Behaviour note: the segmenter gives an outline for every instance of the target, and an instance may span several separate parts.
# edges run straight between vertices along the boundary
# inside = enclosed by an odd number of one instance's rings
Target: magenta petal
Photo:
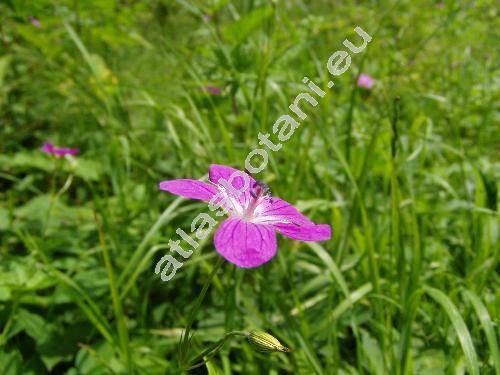
[[[258,215],[264,219],[267,218],[277,220],[287,221],[291,224],[298,225],[304,225],[309,226],[314,224],[313,222],[301,213],[294,207],[289,203],[277,197],[273,197],[265,201],[257,210]]]
[[[374,81],[372,77],[367,74],[360,74],[358,78],[358,86],[368,89],[370,89],[373,87],[374,83]]]
[[[46,153],[52,153],[54,148],[52,144],[48,142],[44,142],[43,146],[42,146],[41,150]]]
[[[211,182],[219,185],[223,185],[222,180],[223,180],[232,185],[235,191],[229,194],[237,199],[244,208],[251,199],[251,190],[256,180],[246,173],[231,167],[220,165],[212,164],[209,169],[209,178]],[[239,191],[243,193],[238,193]]]
[[[331,236],[331,229],[330,225],[324,224],[313,225],[305,226],[298,226],[291,224],[274,224],[273,228],[283,235],[296,240],[310,242],[323,241],[330,240]]]
[[[164,181],[160,182],[159,186],[161,190],[164,190],[176,195],[179,195],[188,198],[200,200],[209,201],[219,190],[214,186],[202,181],[189,179],[178,179],[176,180],[172,180]]]
[[[61,152],[65,155],[75,155],[79,153],[79,149],[67,148],[61,148],[60,151]]]
[[[265,263],[275,256],[277,251],[277,242],[276,235],[270,226],[251,223],[242,220],[238,218],[230,218],[221,223],[214,236],[214,242],[217,252],[227,260],[236,265],[243,268],[248,268],[257,267]]]
[[[52,154],[58,157],[60,157],[66,155],[75,155],[79,153],[79,149],[75,149],[64,147],[55,147],[50,143],[45,141],[41,149],[43,152]]]
[[[66,147],[61,148],[55,147],[54,149],[53,147],[52,153],[57,156],[71,155],[75,155],[79,153],[79,150],[77,149],[65,148]]]
[[[39,20],[33,16],[31,16],[30,15],[29,20],[31,23],[33,25],[38,28],[41,28],[41,24]]]
[[[222,165],[212,164],[209,168],[209,177],[210,181],[218,185],[221,178],[229,182],[233,173],[235,177],[232,184],[234,187],[238,189],[244,186],[245,182],[241,176],[241,175],[245,175],[249,180],[249,186],[252,187],[255,182],[255,179],[248,175],[248,174],[234,168]]]
[[[303,241],[320,241],[329,240],[331,236],[331,230],[329,225],[317,225],[301,213],[289,203],[279,198],[273,198],[267,200],[259,206],[257,211],[259,222],[263,224],[269,224],[280,233],[293,239]]]

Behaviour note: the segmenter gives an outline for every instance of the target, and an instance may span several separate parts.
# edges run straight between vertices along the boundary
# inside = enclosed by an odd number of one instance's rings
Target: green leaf
[[[73,280],[63,273],[47,264],[54,277],[66,288],[74,302],[78,305],[89,320],[93,323],[95,327],[103,336],[107,341],[114,343],[115,339],[112,333],[111,327],[98,306],[90,296]]]
[[[334,320],[338,319],[338,318],[357,302],[363,298],[367,294],[371,292],[373,288],[371,283],[367,283],[362,286],[353,292],[333,310],[331,314],[331,319]],[[324,322],[325,323],[329,322],[326,319]]]
[[[362,329],[362,341],[363,349],[368,359],[372,373],[379,375],[383,375],[384,373],[383,357],[381,349],[378,342],[366,331]]]
[[[470,301],[480,321],[482,327],[485,333],[490,350],[494,365],[496,373],[500,375],[500,353],[499,349],[496,335],[492,320],[486,307],[478,296],[470,290],[464,289],[463,294],[466,299]]]
[[[469,331],[463,319],[454,303],[450,300],[446,294],[439,290],[431,287],[425,286],[425,292],[440,305],[448,316],[455,330],[465,356],[468,369],[472,375],[480,375],[477,354]]]
[[[76,351],[76,343],[72,343],[68,336],[58,334],[58,330],[55,324],[45,321],[40,315],[34,314],[21,308],[16,317],[17,323],[22,326],[28,335],[36,342],[37,352],[40,353],[42,361],[50,372],[59,362],[71,359],[74,351]]]
[[[5,352],[3,348],[0,348],[0,373],[4,375],[16,375],[22,373],[22,369],[23,359],[20,353],[16,350],[9,352],[10,353]]]
[[[2,168],[8,170],[16,168],[29,169],[34,168],[46,171],[47,172],[52,172],[55,167],[54,160],[41,152],[37,151],[38,152],[18,152],[12,155],[0,155],[0,165],[2,165]]]
[[[3,86],[4,82],[4,78],[6,74],[7,70],[11,60],[11,56],[9,55],[5,55],[1,57],[0,58],[0,90]]]
[[[0,231],[4,231],[8,229],[10,226],[10,217],[9,212],[8,210],[1,207],[0,208]]]
[[[208,373],[208,375],[221,375],[224,373],[211,361],[205,362]]]
[[[345,280],[342,273],[337,265],[330,255],[322,246],[317,243],[311,242],[307,242],[306,245],[312,249],[316,254],[323,262],[326,267],[331,273],[333,278],[339,285],[343,293],[347,296],[349,295],[349,291]]]
[[[80,177],[86,180],[90,180],[94,181],[99,179],[99,178],[102,173],[102,163],[96,160],[85,159],[78,156],[75,160],[73,165],[67,165],[65,170],[69,172],[73,172],[76,176]]]
[[[272,8],[267,7],[257,9],[242,17],[241,18],[225,28],[224,33],[225,37],[236,45],[242,41],[252,32],[257,28],[268,18],[272,15],[274,11]]]
[[[3,260],[0,264],[0,286],[8,290],[14,290],[18,291],[27,290],[32,291],[46,289],[54,285],[55,281],[43,270],[39,266],[33,258],[27,258],[23,260],[13,259]]]
[[[117,352],[112,344],[105,342],[99,342],[90,347],[86,345],[82,345],[82,349],[77,354],[75,358],[75,367],[79,370],[78,374],[119,374],[125,374],[125,369],[117,354]]]
[[[498,210],[497,209],[497,200],[498,190],[497,183],[495,179],[489,176],[481,170],[476,170],[476,179],[477,183],[476,194],[476,205],[483,207],[486,207],[494,211]]]

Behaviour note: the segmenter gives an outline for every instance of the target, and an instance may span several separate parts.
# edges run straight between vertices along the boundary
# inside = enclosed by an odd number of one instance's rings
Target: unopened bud
[[[285,347],[273,336],[265,332],[261,331],[251,331],[248,335],[248,341],[257,351],[264,352],[288,352],[292,351],[289,348]]]

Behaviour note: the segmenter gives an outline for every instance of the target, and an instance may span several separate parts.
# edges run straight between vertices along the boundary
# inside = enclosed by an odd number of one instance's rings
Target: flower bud
[[[274,352],[278,351],[281,352],[290,352],[289,348],[285,347],[273,336],[265,332],[261,331],[251,331],[247,337],[249,342],[257,351],[264,352]]]

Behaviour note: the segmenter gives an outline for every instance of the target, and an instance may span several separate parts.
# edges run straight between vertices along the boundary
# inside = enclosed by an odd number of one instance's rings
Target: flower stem
[[[186,328],[181,336],[179,344],[178,352],[179,360],[181,367],[187,367],[188,361],[187,361],[190,348],[190,343],[192,338],[191,331],[192,325],[197,313],[212,282],[215,275],[221,266],[224,261],[223,257],[219,257],[212,271],[198,296],[193,308],[190,313],[187,320],[187,324]]]
[[[106,244],[101,222],[96,211],[95,216],[96,226],[98,233],[100,245],[108,277],[109,285],[114,313],[117,324],[118,337],[121,351],[123,356],[129,373],[134,373],[129,344],[129,336],[122,304],[119,298],[119,295],[113,268],[108,248]]]
[[[247,337],[249,333],[238,331],[231,331],[233,332],[226,333],[223,338],[214,343],[204,350],[189,362],[193,364],[187,369],[190,370],[196,368],[202,365],[208,361],[216,354],[220,351],[226,342],[227,341],[234,336],[238,336]]]

